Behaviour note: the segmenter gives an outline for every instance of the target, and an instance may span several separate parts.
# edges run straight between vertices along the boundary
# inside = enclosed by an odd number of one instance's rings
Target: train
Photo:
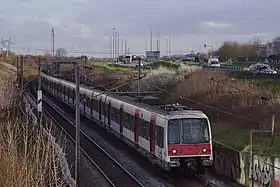
[[[114,135],[146,157],[152,164],[167,172],[179,171],[188,174],[194,171],[199,174],[205,173],[205,170],[213,165],[213,154],[211,124],[209,118],[201,111],[188,108],[188,107],[176,104],[170,104],[154,106],[135,101],[132,97],[118,95],[101,91],[85,85],[80,85],[80,110],[82,115],[91,120],[97,121],[100,125],[110,132],[109,135]],[[75,83],[65,80],[59,77],[55,77],[42,73],[42,86],[43,92],[47,92],[69,106],[75,109],[75,97],[76,91]]]

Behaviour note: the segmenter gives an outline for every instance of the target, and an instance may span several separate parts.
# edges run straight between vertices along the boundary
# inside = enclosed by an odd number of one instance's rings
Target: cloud
[[[231,28],[232,26],[232,25],[227,23],[223,23],[217,22],[208,21],[206,22],[201,23],[202,26],[206,27],[215,28],[219,28],[217,29],[222,28],[222,29],[225,28]]]
[[[214,0],[206,4],[205,0],[178,0],[174,1],[166,0],[155,0],[151,1],[147,0],[138,1],[118,0],[51,0],[47,1],[39,0],[10,0],[1,2],[0,11],[1,37],[6,38],[11,38],[15,43],[11,50],[23,50],[15,48],[21,46],[28,45],[31,51],[36,48],[50,48],[51,34],[51,28],[55,28],[55,37],[56,47],[63,47],[69,51],[91,51],[96,52],[109,53],[110,43],[110,38],[112,35],[112,28],[115,27],[120,35],[121,40],[127,40],[131,52],[140,53],[144,53],[145,45],[149,46],[150,29],[152,28],[154,35],[159,32],[161,40],[161,45],[162,53],[165,53],[165,40],[169,35],[172,39],[172,51],[177,52],[188,52],[190,49],[199,51],[204,50],[203,44],[207,43],[218,46],[225,40],[236,40],[244,43],[254,37],[258,37],[264,42],[271,39],[279,34],[280,26],[277,19],[280,15],[278,8],[280,5],[280,0],[269,0],[265,1],[257,0],[249,0],[245,1],[237,0]]]

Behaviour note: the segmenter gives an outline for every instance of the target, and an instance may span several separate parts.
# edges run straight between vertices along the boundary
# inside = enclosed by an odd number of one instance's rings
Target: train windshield
[[[168,125],[168,144],[184,144],[203,143],[208,143],[210,139],[209,138],[209,132],[208,123],[207,119],[199,118],[187,118],[183,119],[175,119],[169,120]]]

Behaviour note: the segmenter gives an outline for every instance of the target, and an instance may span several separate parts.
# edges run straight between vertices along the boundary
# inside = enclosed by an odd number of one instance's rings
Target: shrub
[[[151,71],[147,76],[140,81],[140,90],[143,91],[151,91],[156,89],[152,86],[161,87],[165,87],[168,85],[173,85],[177,83],[179,81],[184,80],[184,77],[190,73],[196,71],[200,67],[181,65],[177,70],[166,68],[168,67],[160,66],[160,67],[156,69]],[[132,86],[133,89],[136,89],[138,85],[136,81]]]
[[[17,93],[12,82],[14,76],[3,69],[0,69],[0,113],[1,111],[0,127],[0,186],[4,186],[15,187],[19,186],[26,187],[32,186],[36,187],[47,186],[66,186],[62,178],[60,163],[61,156],[52,141],[52,137],[44,132],[43,129],[35,124],[30,124],[28,116],[18,107],[21,106],[21,101],[17,99]],[[8,115],[2,115],[4,114],[10,114]]]
[[[167,61],[159,61],[152,63],[147,66],[151,67],[152,69],[156,69],[162,66],[163,67],[165,67],[169,69],[178,69],[180,65],[176,63]]]

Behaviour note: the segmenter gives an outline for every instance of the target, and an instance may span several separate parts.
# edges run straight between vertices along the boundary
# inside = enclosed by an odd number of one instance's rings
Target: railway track
[[[101,174],[110,186],[115,187],[121,186],[122,187],[143,187],[144,185],[128,171],[119,163],[95,142],[81,130],[81,146],[80,150],[89,160],[96,168]],[[43,99],[44,103],[44,113],[48,115],[59,127],[69,138],[69,139],[75,143],[75,124],[70,120],[50,103],[49,104],[47,100]],[[33,86],[33,83],[30,83],[27,90],[32,98],[36,100],[35,96],[37,93]]]
[[[144,186],[143,180],[142,183],[138,180],[117,161],[113,158],[103,149],[87,135],[83,132],[81,132],[81,150],[85,155],[101,173],[111,186]],[[44,101],[44,106],[47,111],[43,111],[54,119],[55,118],[58,124],[62,129],[70,138],[75,143],[75,126],[73,122],[73,119],[69,119],[69,112],[71,113],[73,112],[68,111],[67,106],[64,106],[67,108],[61,108],[57,105],[59,101],[55,97],[53,101],[51,94],[50,96],[47,92]],[[233,187],[232,185],[228,185],[225,183],[220,183],[219,180],[216,180],[211,177],[200,176],[196,176],[192,179],[167,179],[173,182],[172,184],[179,187],[184,186],[188,186],[190,185],[196,187],[208,186],[215,187]],[[103,165],[98,164],[108,155],[112,159]],[[28,88],[34,93],[30,94],[32,95],[36,94],[35,85]],[[103,154],[98,153],[100,147],[104,151]],[[116,168],[118,166],[122,167],[117,169]],[[91,145],[93,141],[95,145]],[[81,121],[83,118],[81,115]],[[126,175],[123,178],[122,175]],[[88,143],[89,140],[91,143]]]

